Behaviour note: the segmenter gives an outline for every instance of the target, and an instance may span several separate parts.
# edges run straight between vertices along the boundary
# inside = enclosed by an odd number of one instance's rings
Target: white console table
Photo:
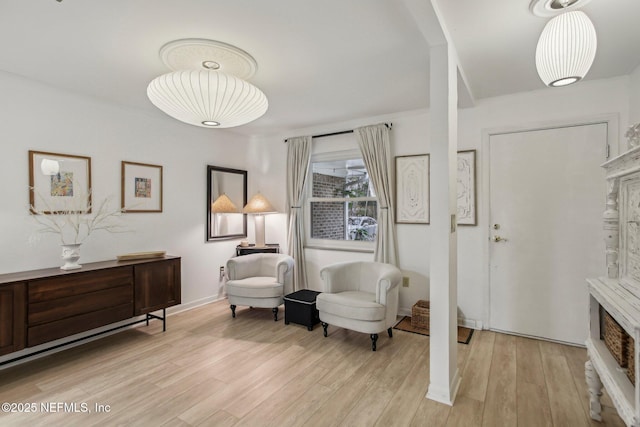
[[[603,164],[607,180],[607,199],[604,217],[607,270],[607,277],[587,279],[589,294],[589,335],[586,343],[589,359],[585,365],[585,373],[590,396],[590,415],[592,419],[601,420],[601,408],[600,399],[603,385],[610,396],[620,416],[628,426],[640,426],[640,373],[639,369],[640,323],[640,147],[637,147]],[[626,374],[626,370],[620,367],[601,339],[601,306],[635,341],[634,356],[635,384],[631,383]]]

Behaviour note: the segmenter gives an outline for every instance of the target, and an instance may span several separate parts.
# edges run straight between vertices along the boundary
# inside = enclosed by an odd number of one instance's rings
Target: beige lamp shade
[[[243,213],[252,214],[256,214],[275,213],[276,211],[270,203],[261,193],[255,194],[243,208]]]
[[[212,203],[211,210],[214,213],[239,213],[238,209],[233,202],[229,199],[227,195],[224,193],[220,196]]]
[[[254,215],[255,223],[255,233],[256,241],[255,246],[259,248],[261,247],[265,247],[265,218],[264,214],[271,213],[275,213],[276,211],[270,203],[261,193],[256,193],[243,208],[243,213]]]

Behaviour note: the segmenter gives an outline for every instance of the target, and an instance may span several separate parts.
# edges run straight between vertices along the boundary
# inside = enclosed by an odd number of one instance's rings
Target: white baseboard
[[[223,297],[212,296],[204,298],[184,304],[176,305],[178,306],[169,307],[167,310],[167,314],[173,315],[179,313],[186,311],[211,303],[221,300],[226,299]]]

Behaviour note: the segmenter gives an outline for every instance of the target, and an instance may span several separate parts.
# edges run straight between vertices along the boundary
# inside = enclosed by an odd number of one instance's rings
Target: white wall
[[[163,165],[164,205],[162,213],[130,213],[123,216],[124,223],[134,232],[123,234],[97,232],[89,237],[81,249],[81,263],[115,258],[119,254],[138,251],[163,250],[182,257],[182,301],[194,304],[219,297],[218,269],[233,253],[238,240],[205,243],[206,192],[206,164],[244,169],[248,141],[225,131],[213,131],[184,124],[160,114],[155,115],[122,107],[57,89],[0,71],[0,115],[2,119],[0,169],[2,173],[2,202],[0,206],[0,273],[61,266],[59,241],[55,235],[37,235],[39,241],[33,245],[29,241],[37,227],[28,212],[28,150],[82,155],[91,157],[94,202],[114,195],[114,208],[120,204],[121,160]]]
[[[629,117],[629,125],[631,125],[640,122],[640,64],[632,73],[630,76],[630,83],[629,92],[630,96]]]
[[[482,135],[485,130],[500,128],[534,127],[604,115],[617,115],[621,124],[612,134],[619,135],[627,122],[629,103],[629,78],[623,77],[613,79],[583,82],[577,85],[556,89],[548,89],[483,100],[476,107],[459,111],[458,150],[477,149],[478,226],[458,227],[458,293],[459,315],[467,320],[469,325],[482,326],[486,320],[486,268],[488,264],[487,241],[488,219],[483,211],[486,201],[483,192]],[[391,132],[392,152],[394,156],[429,153],[428,131],[429,115],[427,111],[415,111],[332,124],[321,127],[293,130],[286,134],[267,136],[256,139],[253,143],[260,147],[260,155],[253,158],[250,170],[257,168],[263,170],[272,186],[282,187],[278,201],[284,210],[286,169],[286,145],[282,142],[287,137],[338,131],[381,122],[393,122],[393,128]],[[410,276],[410,287],[400,289],[400,311],[408,314],[413,304],[419,299],[429,299],[429,264],[430,260],[429,225],[397,224],[400,266],[404,276]],[[321,289],[319,270],[324,266],[338,261],[372,259],[372,254],[306,249],[310,288]],[[282,242],[286,235],[283,228],[281,236]],[[323,144],[323,138],[313,143]],[[614,154],[619,147],[613,146]],[[273,188],[274,195],[279,189]]]

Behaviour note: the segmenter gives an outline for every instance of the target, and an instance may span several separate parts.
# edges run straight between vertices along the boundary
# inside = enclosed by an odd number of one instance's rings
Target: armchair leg
[[[378,334],[372,334],[370,335],[372,342],[372,351],[376,351],[376,345],[378,337]]]
[[[323,332],[324,337],[327,337],[328,334],[327,333],[328,323],[324,322],[322,322]]]
[[[236,310],[236,305],[230,305],[230,308],[232,312],[232,318],[235,318],[236,317],[235,308]]]
[[[278,313],[278,307],[273,308],[272,310],[274,317],[274,321],[275,321],[279,320],[277,319]]]
[[[392,328],[388,328],[387,332],[388,332],[389,337],[392,338],[393,336],[392,332]]]

